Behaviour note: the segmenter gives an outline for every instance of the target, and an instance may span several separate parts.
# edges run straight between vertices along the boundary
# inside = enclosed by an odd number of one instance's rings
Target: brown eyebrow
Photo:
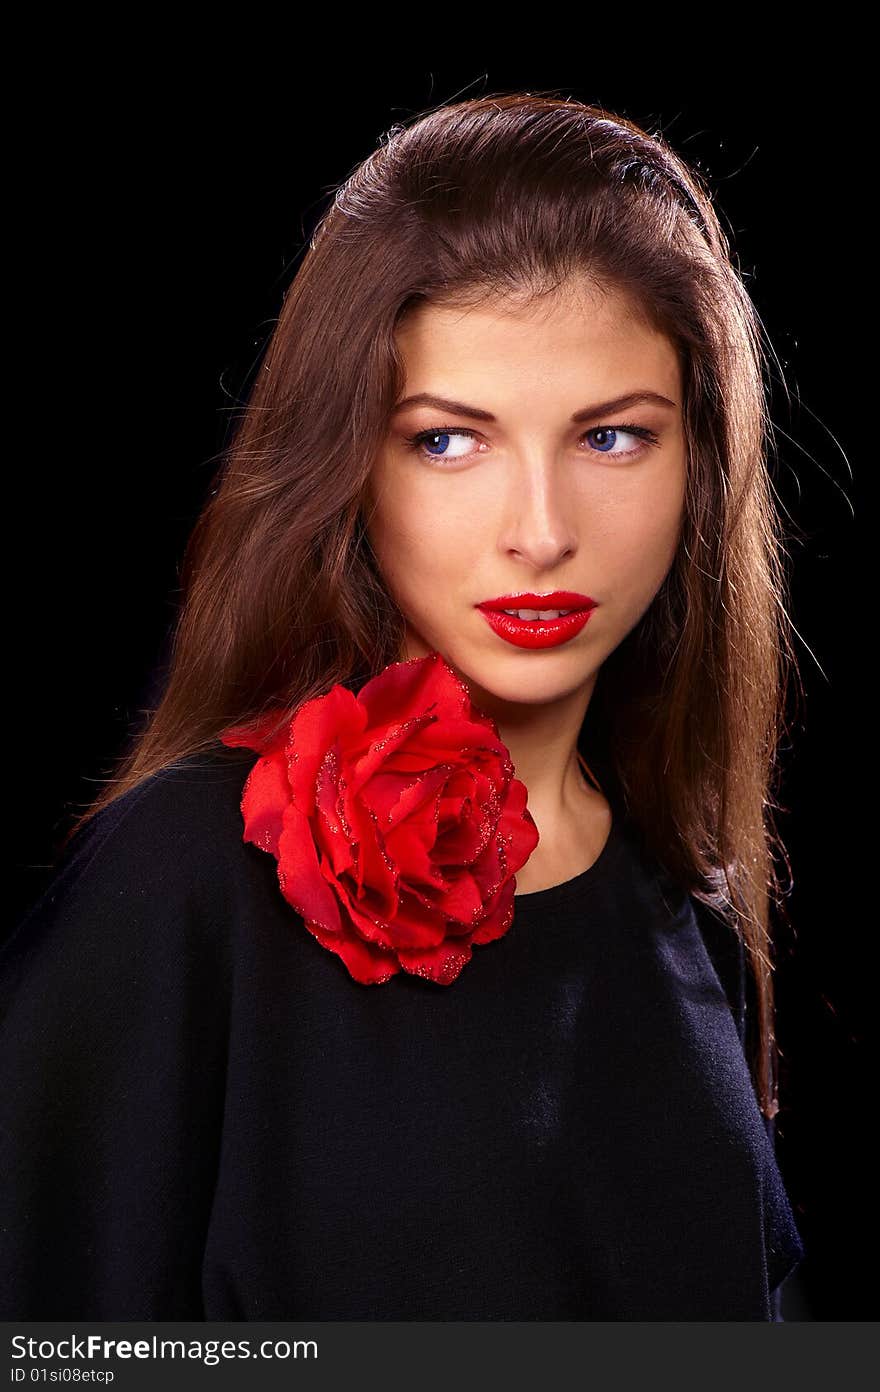
[[[648,403],[676,409],[677,404],[657,392],[641,389],[596,405],[582,409],[571,416],[571,422],[576,423],[617,412],[638,404]],[[478,408],[423,392],[404,398],[393,408],[392,415],[408,406],[425,405],[447,412],[489,422],[495,422],[496,418],[492,413]]]

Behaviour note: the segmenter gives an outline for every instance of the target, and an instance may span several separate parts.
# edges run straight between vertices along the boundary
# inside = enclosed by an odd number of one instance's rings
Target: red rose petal
[[[444,795],[439,802],[438,836],[443,834],[457,826],[466,812],[466,806],[470,800],[465,796],[450,796],[447,783]]]
[[[446,778],[446,770],[442,767],[425,773],[422,778],[404,788],[388,817],[391,824],[385,828],[384,837],[386,849],[394,864],[401,868],[407,880],[420,882],[442,889],[445,883],[442,873],[433,865],[431,855],[437,835],[440,797]]]
[[[434,949],[417,951],[399,951],[398,956],[401,965],[408,973],[420,976],[443,985],[451,984],[458,976],[464,967],[472,958],[472,950],[468,941],[452,939]]]
[[[513,922],[514,910],[515,880],[509,880],[502,887],[495,899],[491,910],[473,933],[471,942],[481,945],[494,941],[504,936],[509,930]]]
[[[244,786],[241,801],[241,809],[244,820],[244,840],[252,843],[278,857],[278,839],[283,829],[283,814],[291,796],[284,763],[277,755],[271,758],[262,756],[251,769]]]
[[[370,810],[359,806],[357,799],[353,799],[350,809],[358,846],[357,863],[355,875],[358,892],[370,890],[381,905],[381,918],[392,918],[397,911],[399,873],[385,846],[383,837]]]
[[[462,925],[473,926],[485,903],[485,898],[469,872],[465,870],[454,879],[447,879],[447,886],[444,890],[431,893],[430,887],[421,887],[415,882],[406,882],[406,892],[426,909]]]
[[[439,653],[434,651],[428,657],[389,664],[384,670],[359,689],[358,699],[366,710],[370,726],[379,728],[399,721],[401,711],[424,712],[432,707],[443,720],[470,706],[470,696],[467,687],[455,674]]]
[[[422,776],[401,789],[397,800],[388,815],[388,827],[392,828],[422,812],[426,812],[430,820],[435,823],[439,814],[439,796],[446,784],[450,771],[450,766],[441,765],[435,768],[426,770]]]
[[[508,789],[500,820],[500,831],[505,840],[508,872],[514,874],[526,863],[540,840],[540,834],[531,814],[527,809],[527,788],[519,779],[512,779]]]
[[[394,953],[372,947],[351,931],[340,934],[328,933],[319,924],[307,921],[305,925],[321,945],[340,957],[353,979],[364,985],[383,984],[400,971],[401,967]]]
[[[313,831],[320,848],[326,851],[332,863],[334,872],[337,876],[357,866],[356,855],[349,827],[341,811],[341,803],[338,785],[339,769],[339,750],[337,741],[327,753],[318,770],[316,793],[316,807],[318,815]]]
[[[220,742],[230,747],[249,747],[269,757],[282,750],[286,742],[291,714],[283,709],[276,709],[249,722],[229,727],[219,735]]]
[[[341,685],[336,685],[324,696],[308,701],[298,710],[291,723],[287,752],[290,784],[296,804],[305,815],[311,817],[315,810],[315,791],[318,769],[328,749],[336,739],[344,750],[347,742],[356,742],[365,727],[366,715],[354,694]]]
[[[314,920],[331,933],[339,933],[342,927],[338,903],[321,871],[311,829],[307,820],[295,805],[289,804],[284,813],[284,827],[279,839],[279,858],[278,875],[284,897],[304,919]]]
[[[423,913],[416,904],[416,913],[408,913],[409,904],[390,922],[385,922],[377,915],[370,914],[369,901],[346,899],[344,911],[350,918],[352,926],[358,934],[370,942],[387,946],[396,951],[401,947],[411,950],[432,948],[442,943],[447,935],[447,927],[442,915],[432,918]]]
[[[349,785],[353,793],[358,793],[383,765],[399,746],[408,742],[436,719],[433,714],[425,713],[391,725],[373,740],[367,750],[355,763],[349,776]]]
[[[489,832],[487,828],[483,831],[479,822],[473,812],[472,804],[468,801],[461,810],[457,823],[450,826],[439,835],[433,853],[434,859],[438,865],[473,865],[484,851]]]

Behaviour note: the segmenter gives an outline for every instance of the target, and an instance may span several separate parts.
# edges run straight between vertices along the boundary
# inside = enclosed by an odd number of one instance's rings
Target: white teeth
[[[526,620],[532,620],[539,619],[543,620],[554,619],[573,611],[568,610],[554,610],[538,611],[529,609],[517,610],[506,610],[505,608],[504,613]]]

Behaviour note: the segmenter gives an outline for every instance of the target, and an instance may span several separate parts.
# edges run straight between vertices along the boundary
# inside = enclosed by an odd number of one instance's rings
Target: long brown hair
[[[614,768],[629,811],[667,872],[736,929],[751,964],[759,1033],[752,1065],[758,1099],[767,1118],[778,1110],[770,908],[782,900],[774,861],[773,794],[788,675],[795,665],[786,610],[782,537],[767,466],[769,423],[763,379],[767,361],[759,316],[732,262],[727,241],[701,177],[664,141],[621,116],[554,94],[511,93],[448,104],[393,127],[337,191],[314,229],[182,560],[180,605],[164,690],[98,798],[70,829],[68,840],[96,812],[156,772],[213,745],[220,731],[277,709],[289,711],[340,682],[355,689],[400,655],[405,621],[383,583],[365,532],[362,502],[368,475],[405,381],[393,334],[405,311],[422,300],[461,303],[508,292],[543,294],[576,273],[632,297],[681,355],[689,477],[680,546],[671,571],[642,620],[602,666],[591,706],[607,721]]]

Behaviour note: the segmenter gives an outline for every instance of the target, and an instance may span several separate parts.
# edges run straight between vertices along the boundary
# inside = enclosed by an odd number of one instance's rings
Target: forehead
[[[674,344],[647,319],[637,302],[617,290],[601,288],[577,278],[538,298],[493,296],[476,305],[418,303],[397,328],[396,339],[406,370],[406,392],[429,390],[453,397],[456,383],[493,383],[500,389],[536,385],[568,387],[570,379],[580,387],[624,382],[673,394],[679,385],[679,360]]]

